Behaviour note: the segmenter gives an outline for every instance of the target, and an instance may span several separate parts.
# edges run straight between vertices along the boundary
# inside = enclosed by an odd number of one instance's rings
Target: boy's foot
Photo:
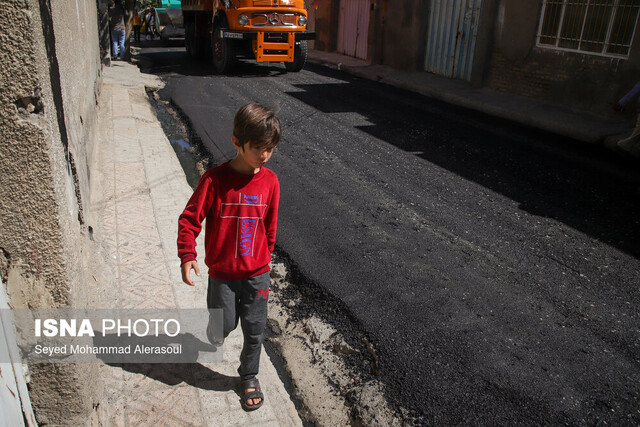
[[[247,411],[255,410],[262,406],[264,400],[264,396],[261,390],[260,384],[257,378],[249,380],[241,381],[241,388],[243,393],[242,402],[243,409]]]

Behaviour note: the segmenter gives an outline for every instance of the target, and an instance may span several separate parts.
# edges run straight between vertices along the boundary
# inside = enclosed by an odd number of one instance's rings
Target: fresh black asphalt
[[[467,424],[533,425],[546,424],[640,424],[640,203],[638,162],[613,153],[452,106],[388,86],[347,76],[335,70],[309,64],[301,73],[286,73],[281,65],[242,64],[233,76],[212,75],[209,66],[189,61],[181,48],[140,51],[149,71],[159,73],[168,84],[159,94],[179,107],[217,162],[232,157],[231,133],[233,114],[245,102],[255,100],[276,109],[283,124],[283,140],[268,166],[278,174],[282,192],[277,245],[295,263],[302,276],[340,301],[377,350],[379,373],[391,399],[409,409],[416,422],[432,425]]]

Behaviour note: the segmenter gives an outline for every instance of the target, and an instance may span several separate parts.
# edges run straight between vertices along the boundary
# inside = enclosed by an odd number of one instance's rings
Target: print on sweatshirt
[[[265,213],[268,209],[268,205],[262,203],[262,195],[244,195],[240,193],[238,203],[221,203],[220,217],[224,219],[236,219],[237,221],[235,252],[235,257],[253,255],[255,232],[259,221],[264,218]]]

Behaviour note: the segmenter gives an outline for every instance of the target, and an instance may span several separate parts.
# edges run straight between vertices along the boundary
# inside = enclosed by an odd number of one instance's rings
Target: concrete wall
[[[476,41],[472,70],[470,82],[474,87],[482,87],[485,83],[490,70],[490,64],[491,54],[494,44],[494,36],[500,0],[483,0]]]
[[[88,207],[91,163],[95,128],[95,110],[100,74],[96,2],[92,0],[75,1],[27,0],[0,0],[0,135],[0,266],[0,270],[12,307],[81,307],[87,304],[92,262],[99,262],[99,249],[90,240]],[[81,425],[92,419],[91,411],[99,395],[95,372],[98,366],[52,365],[31,365],[30,394],[39,424]]]
[[[378,25],[381,31],[377,36],[382,46],[381,57],[375,62],[403,70],[423,70],[426,53],[426,42],[429,8],[429,0],[406,0],[401,2],[397,1],[383,0],[378,3],[382,10],[381,17],[385,22]]]
[[[496,90],[562,103],[575,107],[604,113],[609,111],[609,105],[621,96],[637,82],[640,58],[640,34],[636,33],[629,59],[611,58],[580,53],[559,51],[536,46],[536,37],[542,4],[542,0],[501,0],[495,24],[494,42],[490,55],[486,84]]]

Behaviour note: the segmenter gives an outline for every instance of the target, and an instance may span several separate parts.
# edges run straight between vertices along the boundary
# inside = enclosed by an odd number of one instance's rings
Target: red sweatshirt
[[[233,170],[227,162],[206,171],[179,218],[178,241],[178,254],[182,263],[196,259],[195,240],[202,228],[202,222],[206,217],[205,240],[205,262],[209,269],[209,275],[215,279],[228,280],[237,280],[249,278],[269,271],[269,264],[275,243],[280,190],[278,179],[274,172],[264,167],[255,175],[246,175]]]

